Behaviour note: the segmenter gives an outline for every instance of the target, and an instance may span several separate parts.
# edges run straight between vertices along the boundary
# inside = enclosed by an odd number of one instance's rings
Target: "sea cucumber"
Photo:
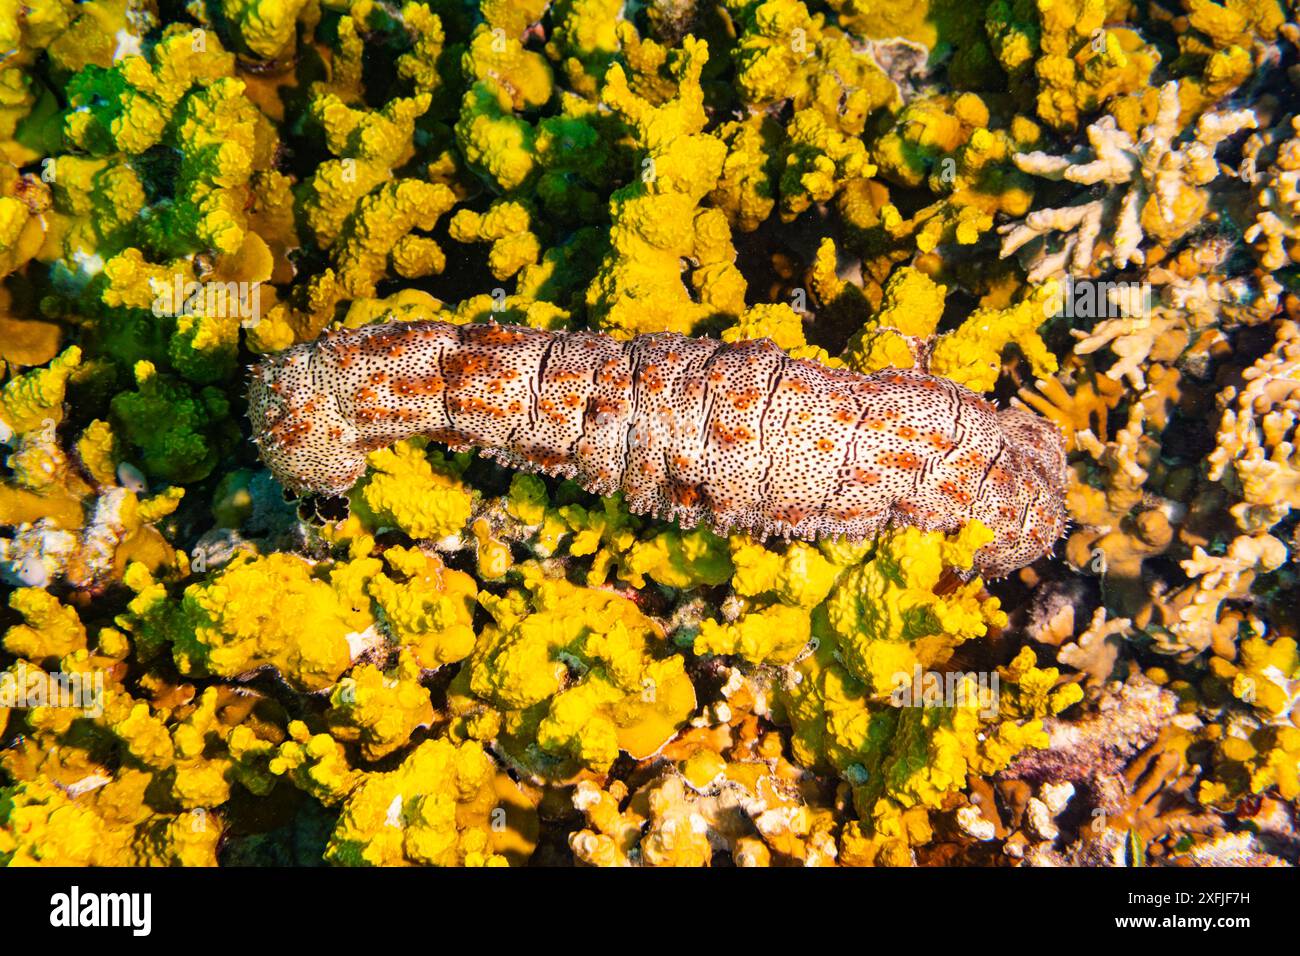
[[[823,536],[869,537],[894,524],[948,531],[977,518],[996,535],[977,555],[975,568],[988,577],[1000,577],[1049,553],[1065,526],[1066,450],[1056,426],[1023,408],[1000,409],[962,385],[917,371],[892,369],[866,375],[791,358],[768,339],[730,343],[660,332],[624,341],[589,332],[554,333],[512,326],[414,321],[335,332],[268,357],[252,369],[249,406],[254,438],[274,476],[292,493],[338,495],[350,488],[366,470],[366,453],[420,433],[460,451],[471,447],[509,467],[571,478],[602,497],[622,490],[630,510],[693,525],[810,540]]]

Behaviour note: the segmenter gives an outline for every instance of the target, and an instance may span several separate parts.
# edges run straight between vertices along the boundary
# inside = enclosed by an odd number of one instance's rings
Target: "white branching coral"
[[[1256,178],[1258,187],[1255,197],[1254,222],[1244,233],[1244,238],[1254,246],[1261,265],[1266,269],[1275,270],[1300,260],[1300,116],[1290,118],[1289,123],[1263,134],[1252,136],[1243,149],[1243,178]],[[1257,168],[1261,158],[1270,152],[1276,144],[1276,158],[1260,173]],[[1287,128],[1294,134],[1280,143],[1276,142]]]
[[[1191,327],[1198,329],[1209,327],[1225,330],[1242,325],[1256,325],[1271,319],[1281,308],[1283,287],[1271,274],[1243,275],[1228,274],[1227,263],[1237,247],[1237,243],[1218,236],[1188,246],[1171,265],[1154,266],[1143,277],[1159,290],[1159,302],[1164,307],[1189,312]]]
[[[1111,224],[1109,264],[1117,268],[1146,262],[1141,245],[1147,236],[1166,243],[1185,235],[1205,216],[1210,198],[1205,187],[1221,174],[1214,154],[1219,144],[1241,130],[1256,128],[1256,118],[1252,110],[1210,111],[1199,117],[1191,140],[1181,144],[1179,85],[1171,81],[1160,88],[1155,121],[1143,128],[1136,140],[1107,114],[1086,129],[1088,145],[1068,155],[1056,156],[1040,151],[1015,154],[1014,161],[1022,171],[1052,180],[1107,187],[1100,197],[1074,205],[1034,210],[1024,220],[999,227],[1003,237],[1001,254],[1004,258],[1023,249],[1030,280],[1037,282],[1069,272],[1086,275],[1093,265],[1094,253],[1105,228]]]
[[[1300,455],[1295,447],[1296,427],[1300,414],[1300,326],[1290,320],[1280,324],[1274,347],[1243,373],[1244,384],[1239,388],[1230,386],[1221,392],[1217,399],[1223,410],[1216,438],[1216,447],[1209,457],[1209,478],[1223,483],[1242,500],[1230,509],[1240,529],[1251,533],[1267,530],[1300,505]]]
[[[1135,389],[1146,389],[1144,370],[1158,343],[1169,342],[1171,336],[1184,328],[1184,317],[1174,310],[1161,309],[1137,315],[1105,320],[1099,323],[1089,332],[1071,330],[1080,340],[1075,347],[1076,354],[1089,354],[1108,346],[1118,359],[1104,374],[1115,380],[1129,379]]]
[[[1192,582],[1170,594],[1162,595],[1159,604],[1160,626],[1147,631],[1154,640],[1153,650],[1176,657],[1183,662],[1190,661],[1212,646],[1230,646],[1237,631],[1237,617],[1224,612],[1232,602],[1249,600],[1256,577],[1276,570],[1288,561],[1288,549],[1283,542],[1269,534],[1237,535],[1222,554],[1211,554],[1199,546],[1194,548],[1192,557],[1179,563]]]
[[[1115,381],[1128,380],[1135,389],[1144,389],[1151,364],[1174,365],[1204,374],[1210,350],[1226,340],[1225,333],[1239,326],[1259,324],[1270,319],[1280,308],[1283,288],[1268,272],[1258,276],[1225,276],[1214,254],[1201,255],[1201,250],[1193,247],[1174,268],[1155,267],[1142,274],[1143,282],[1131,284],[1130,288],[1159,290],[1145,298],[1136,309],[1111,308],[1118,317],[1101,320],[1089,330],[1071,329],[1077,340],[1075,354],[1086,355],[1108,348],[1117,359],[1104,373]]]
[[[1125,617],[1109,618],[1107,609],[1103,606],[1096,609],[1088,628],[1073,642],[1062,645],[1058,653],[1058,661],[1087,674],[1087,681],[1090,686],[1100,686],[1110,677],[1125,640],[1132,630],[1132,620]]]
[[[1201,547],[1195,547],[1192,558],[1182,561],[1181,566],[1187,575],[1198,580],[1198,585],[1202,590],[1216,593],[1215,605],[1226,596],[1234,596],[1249,590],[1243,586],[1243,577],[1259,570],[1272,571],[1284,564],[1288,556],[1288,550],[1282,541],[1268,534],[1236,536],[1222,555],[1211,555]]]

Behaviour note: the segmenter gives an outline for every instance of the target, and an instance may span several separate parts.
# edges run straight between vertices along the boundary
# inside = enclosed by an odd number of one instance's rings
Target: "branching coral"
[[[1273,349],[1243,373],[1244,385],[1227,387],[1218,397],[1222,413],[1217,434],[1217,446],[1209,457],[1211,480],[1226,482],[1239,501],[1229,509],[1241,531],[1264,532],[1300,505],[1296,452],[1294,448],[1293,434],[1300,405],[1300,331],[1291,321],[1280,324]]]
[[[1244,232],[1243,237],[1254,245],[1264,269],[1277,270],[1294,261],[1300,247],[1296,240],[1300,237],[1300,193],[1297,189],[1297,181],[1300,177],[1300,117],[1292,117],[1291,130],[1296,133],[1274,146],[1274,160],[1263,170],[1257,168],[1266,145],[1262,137],[1253,136],[1244,150],[1243,176],[1257,179],[1255,222]]]
[[[1016,154],[1015,161],[1021,170],[1053,180],[1108,187],[1104,196],[1070,206],[1032,211],[1023,222],[1004,225],[1001,254],[1005,257],[1027,247],[1026,267],[1032,282],[1070,272],[1087,275],[1104,230],[1112,223],[1107,259],[1115,268],[1146,261],[1141,245],[1147,237],[1166,245],[1184,236],[1205,218],[1211,196],[1206,187],[1221,175],[1214,155],[1219,144],[1239,131],[1256,127],[1255,115],[1249,110],[1207,112],[1198,120],[1192,137],[1185,145],[1177,143],[1182,134],[1177,82],[1160,87],[1155,119],[1136,136],[1120,128],[1113,116],[1104,116],[1087,128],[1088,149],[1059,157],[1040,152]]]
[[[587,302],[602,329],[625,336],[648,329],[690,332],[699,322],[718,313],[736,314],[743,310],[744,281],[733,263],[735,255],[726,218],[717,210],[697,207],[719,177],[725,157],[724,145],[701,132],[706,121],[700,79],[708,49],[701,41],[687,41],[674,68],[679,91],[672,101],[658,107],[630,90],[625,73],[615,65],[607,75],[602,95],[635,131],[643,153],[636,180],[611,196],[611,249],[588,291]],[[697,296],[693,298],[682,279],[681,260],[686,256],[698,263],[689,280]]]

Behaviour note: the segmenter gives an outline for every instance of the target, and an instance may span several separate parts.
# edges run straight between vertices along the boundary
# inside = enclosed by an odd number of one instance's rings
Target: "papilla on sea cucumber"
[[[1062,435],[1052,423],[1022,408],[1001,409],[953,381],[910,370],[886,370],[866,375],[791,358],[768,339],[730,343],[663,332],[620,341],[591,332],[556,333],[511,326],[418,321],[374,325],[333,333],[270,356],[253,367],[249,398],[254,440],[277,480],[295,494],[339,495],[349,489],[366,470],[366,453],[420,433],[460,451],[473,447],[508,467],[574,479],[595,495],[624,492],[629,509],[694,526],[703,521],[720,533],[740,529],[760,536],[869,538],[892,524],[950,531],[975,518],[994,531],[995,539],[978,552],[974,568],[988,577],[1000,577],[1049,553],[1065,527],[1066,452]]]

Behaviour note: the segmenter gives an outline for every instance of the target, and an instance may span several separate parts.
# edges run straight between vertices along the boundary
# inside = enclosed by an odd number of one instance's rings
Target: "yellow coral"
[[[236,29],[242,42],[256,55],[265,59],[272,59],[283,53],[293,42],[297,18],[309,0],[222,0],[222,10],[226,18]]]
[[[943,311],[946,288],[916,269],[906,267],[894,273],[887,284],[881,306],[847,344],[843,357],[847,365],[858,371],[867,373],[890,367],[907,368],[915,366],[916,341],[929,340],[934,336]],[[819,262],[824,274],[829,275],[833,266],[834,247],[825,243],[819,253]]]
[[[414,548],[392,547],[384,551],[383,560],[392,570],[392,576],[382,573],[374,574],[366,587],[381,609],[399,644],[409,649],[421,666],[430,669],[464,659],[473,650],[475,639],[472,621],[478,587],[471,575],[447,568],[438,557]]]
[[[768,338],[787,351],[794,350],[806,345],[802,324],[803,320],[799,313],[785,303],[772,304],[757,304],[746,309],[734,325],[724,330],[720,338],[726,343],[758,338]]]
[[[976,521],[951,536],[909,528],[887,532],[881,537],[873,559],[847,571],[836,584],[826,602],[826,621],[847,667],[877,698],[889,694],[897,686],[899,674],[910,675],[915,665],[927,667],[943,663],[958,644],[986,633],[989,627],[1003,627],[1007,619],[995,597],[981,598],[982,583],[976,579],[961,585],[941,598],[934,590],[946,568],[970,568],[977,550],[992,539],[992,532]]]
[[[744,282],[734,264],[735,255],[726,218],[720,211],[697,206],[716,181],[725,157],[725,145],[702,132],[706,120],[700,78],[708,52],[704,42],[687,37],[676,70],[678,95],[666,105],[654,106],[630,89],[625,71],[615,64],[606,75],[602,97],[629,122],[646,150],[637,181],[614,194],[610,207],[613,218],[612,248],[587,293],[588,306],[594,310],[601,328],[617,337],[629,337],[643,330],[690,332],[699,321],[718,312],[737,314],[743,311]],[[700,262],[692,278],[701,301],[693,300],[682,280],[681,260],[686,255]]]
[[[216,866],[216,850],[222,829],[206,817],[190,815],[150,815],[145,807],[143,788],[150,776],[137,772],[93,792],[90,799],[74,797],[48,780],[25,781],[17,786],[0,808],[0,857],[10,866],[133,866],[156,865]],[[133,815],[127,808],[133,805],[138,808]]]
[[[695,694],[678,655],[656,656],[654,644],[662,644],[662,632],[629,601],[609,591],[577,587],[565,581],[545,577],[537,566],[523,565],[526,590],[514,590],[499,598],[480,595],[480,599],[497,623],[484,629],[468,668],[467,690],[506,713],[504,732],[529,763],[564,775],[570,764],[606,769],[622,750],[641,758],[654,752],[672,736],[695,707]]]
[[[726,542],[704,527],[685,532],[674,529],[665,530],[644,541],[638,541],[631,546],[619,573],[636,588],[645,587],[645,575],[665,586],[679,588],[723,584],[731,575],[732,567],[728,558]]]
[[[769,662],[781,664],[791,663],[807,644],[811,633],[811,625],[807,610],[776,603],[767,608],[746,614],[735,622],[720,624],[711,620],[704,621],[699,635],[693,643],[696,654],[735,654],[755,663]]]
[[[1233,695],[1256,708],[1268,719],[1284,718],[1295,704],[1297,694],[1300,694],[1300,656],[1297,652],[1297,643],[1293,638],[1281,637],[1270,643],[1261,637],[1251,637],[1241,642],[1238,650],[1239,660],[1235,663],[1216,656],[1210,662],[1211,672],[1230,682]]]
[[[425,741],[392,772],[367,774],[343,803],[338,823],[326,849],[325,859],[337,865],[391,866],[396,865],[477,866],[507,866],[505,857],[493,851],[490,829],[494,811],[498,811],[493,762],[476,742],[456,744],[441,739]]]
[[[735,571],[731,584],[739,595],[756,597],[770,592],[787,604],[812,608],[826,598],[844,566],[840,562],[820,551],[817,546],[804,542],[795,541],[780,554],[746,536],[734,536],[731,540],[731,556]]]
[[[1001,356],[1006,346],[1014,344],[1028,362],[1035,376],[1044,377],[1056,373],[1058,362],[1037,332],[1048,316],[1046,304],[1052,300],[1055,288],[1049,283],[1017,304],[1006,309],[978,308],[953,332],[940,337],[931,356],[930,371],[958,382],[977,392],[989,391],[994,387],[1001,370]]]
[[[303,721],[291,721],[288,727],[289,739],[282,744],[267,766],[272,774],[289,778],[301,789],[330,806],[340,803],[357,785],[363,776],[349,765],[342,745],[327,733],[311,734]]]
[[[1110,14],[1111,0],[1036,0],[1042,20],[1041,53],[1035,61],[1035,70],[1039,80],[1038,115],[1056,129],[1071,129],[1077,126],[1082,115],[1094,111],[1112,97],[1141,91],[1149,85],[1150,76],[1160,58],[1155,49],[1145,43],[1140,33],[1127,28],[1105,29]]]
[[[368,459],[370,470],[350,495],[360,515],[376,530],[383,526],[397,526],[415,538],[438,539],[461,532],[467,523],[473,507],[474,493],[455,477],[454,469],[444,464],[436,470],[424,451],[428,442],[420,437],[399,442],[391,447],[371,453]]]
[[[68,381],[81,363],[81,349],[72,345],[44,368],[34,370],[10,380],[0,392],[0,425],[9,432],[21,435],[37,429],[50,429],[63,420],[63,403]]]
[[[25,623],[8,628],[0,642],[6,650],[15,655],[34,661],[60,659],[76,650],[86,648],[86,632],[75,610],[60,603],[54,596],[40,588],[21,588],[13,591],[9,600],[10,607],[23,616]]]
[[[497,280],[505,280],[526,266],[536,262],[542,251],[540,242],[530,229],[532,217],[530,210],[523,203],[498,201],[485,214],[463,209],[457,212],[450,222],[450,236],[460,242],[490,242],[489,266]]]
[[[172,654],[182,672],[234,676],[267,664],[275,667],[286,679],[313,691],[331,685],[357,655],[375,640],[369,607],[356,607],[343,579],[333,585],[315,577],[310,562],[293,555],[278,553],[262,558],[240,555],[210,581],[189,586],[177,606],[138,564],[125,581],[139,593],[123,623],[147,642],[171,643]]]
[[[375,761],[404,746],[418,727],[430,725],[434,719],[429,691],[419,684],[420,665],[412,655],[403,654],[395,671],[387,674],[371,664],[363,664],[336,684],[330,696],[331,709],[326,716],[333,736],[339,740],[359,743],[363,757],[369,761]]]

